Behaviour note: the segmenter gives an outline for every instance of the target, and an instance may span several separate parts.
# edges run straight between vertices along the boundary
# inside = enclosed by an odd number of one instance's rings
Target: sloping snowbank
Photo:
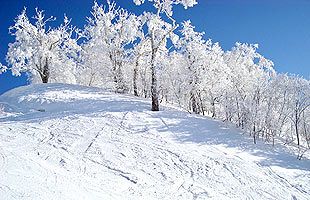
[[[289,153],[284,146],[279,145],[275,148],[264,144],[253,145],[251,139],[246,137],[237,129],[232,128],[219,121],[178,111],[169,107],[164,107],[162,112],[149,112],[150,104],[147,100],[123,95],[118,95],[95,88],[60,84],[47,84],[21,87],[8,92],[0,96],[0,104],[5,105],[7,115],[0,118],[0,199],[151,199],[310,199],[310,160],[297,160],[295,156]]]

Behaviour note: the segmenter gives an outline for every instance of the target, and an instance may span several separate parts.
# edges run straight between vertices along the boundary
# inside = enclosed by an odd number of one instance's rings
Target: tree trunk
[[[118,60],[117,55],[115,55],[113,56],[111,52],[109,55],[109,57],[110,59],[113,66],[112,65],[113,80],[115,84],[117,94],[118,93],[126,93],[128,90],[124,82],[122,70],[122,62]],[[114,53],[117,54],[118,52]]]
[[[295,134],[296,132],[297,142],[298,146],[300,146],[300,141],[298,127],[298,123],[297,118],[294,125],[295,125]],[[296,115],[297,115],[297,114],[296,113]]]
[[[254,122],[253,129],[253,138],[254,142],[253,140],[254,144],[256,144],[256,127]]]
[[[159,101],[157,87],[157,77],[155,65],[155,58],[156,50],[154,49],[152,50],[151,71],[151,92],[152,102],[152,106],[151,110],[154,111],[159,111]]]
[[[42,77],[41,75],[42,83],[48,83],[48,76],[43,75]]]
[[[195,114],[199,114],[199,109],[197,107],[197,103],[196,98],[193,92],[191,92],[191,98],[190,96],[191,100],[191,104],[192,110]]]
[[[117,70],[116,61],[114,60],[112,54],[109,55],[110,59],[110,60],[112,64],[112,70],[113,76],[113,80],[117,88],[118,81],[117,72]]]
[[[43,71],[41,75],[42,83],[48,83],[49,77],[50,75],[48,63],[48,58],[46,58],[45,63],[45,65],[43,67]]]
[[[157,80],[156,73],[153,65],[152,70],[152,81],[151,88],[152,104],[152,109],[150,110],[155,111],[159,111],[159,102],[158,97],[157,84]]]
[[[300,140],[298,127],[300,120],[300,116],[298,115],[299,113],[298,108],[298,104],[296,103],[294,111],[294,119],[295,117],[294,122],[295,133],[297,138],[297,143],[299,147],[300,144]]]
[[[200,105],[200,111],[203,115],[204,117],[205,113],[203,103],[201,96],[201,93],[198,94]]]
[[[216,114],[215,105],[215,101],[213,98],[211,103],[212,109],[212,118],[216,118]]]
[[[137,82],[138,70],[138,60],[137,60],[135,65],[133,77],[133,85],[134,95],[137,96],[138,96]]]

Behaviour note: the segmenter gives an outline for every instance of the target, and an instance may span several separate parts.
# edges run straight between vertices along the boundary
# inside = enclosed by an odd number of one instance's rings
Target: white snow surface
[[[0,102],[3,110],[0,114],[0,200],[23,199],[73,200],[96,199],[242,199],[310,199],[310,163],[308,159],[298,160],[286,147],[279,144],[273,147],[262,142],[256,145],[252,145],[252,140],[240,130],[220,121],[184,112],[169,106],[163,106],[160,112],[150,112],[150,100],[138,98],[128,95],[119,95],[95,88],[60,84],[38,84],[14,89],[0,96]]]

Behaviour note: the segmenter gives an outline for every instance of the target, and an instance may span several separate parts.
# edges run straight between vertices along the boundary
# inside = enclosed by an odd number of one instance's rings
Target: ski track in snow
[[[135,97],[118,95],[91,88],[58,84],[51,84],[47,87],[40,85],[30,86],[16,89],[0,97],[0,101],[15,108],[15,112],[0,119],[0,199],[131,199],[310,199],[310,160],[299,161],[292,155],[263,144],[254,146],[249,138],[240,134],[240,131],[215,120],[182,112],[166,106],[159,112],[148,111],[149,102]],[[43,108],[45,112],[35,111]]]

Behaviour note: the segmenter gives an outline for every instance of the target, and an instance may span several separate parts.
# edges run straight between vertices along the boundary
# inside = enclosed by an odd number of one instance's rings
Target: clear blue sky
[[[195,26],[197,31],[205,31],[205,38],[210,38],[214,41],[220,43],[224,50],[229,50],[236,42],[259,43],[259,52],[267,58],[271,59],[275,64],[275,69],[279,72],[285,72],[297,74],[309,79],[310,73],[310,0],[198,0],[199,4],[192,8],[185,10],[178,6],[174,8],[174,16],[178,22],[185,20],[190,19]],[[6,65],[5,57],[9,43],[15,40],[8,33],[8,27],[13,24],[14,18],[22,11],[23,7],[27,7],[27,13],[29,17],[33,17],[35,7],[45,10],[46,16],[57,16],[57,24],[61,23],[64,13],[72,19],[72,24],[78,27],[82,28],[90,11],[93,4],[93,0],[0,0],[0,23],[1,27],[0,32],[0,62]],[[18,86],[27,84],[27,79],[25,76],[17,77],[12,77],[10,73],[0,74],[0,94],[10,89]],[[153,9],[148,5],[140,7],[134,5],[131,0],[116,0],[118,5],[138,14],[146,10]],[[107,0],[98,0],[99,3],[103,3]]]

